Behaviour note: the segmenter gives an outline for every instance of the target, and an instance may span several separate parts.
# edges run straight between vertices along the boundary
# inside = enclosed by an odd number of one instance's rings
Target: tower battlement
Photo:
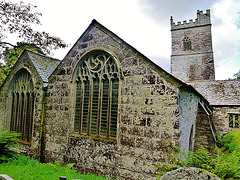
[[[183,29],[193,27],[207,25],[211,25],[210,13],[210,9],[208,9],[207,8],[206,13],[202,13],[204,12],[202,11],[197,10],[197,17],[194,22],[193,19],[190,19],[187,23],[187,20],[185,20],[182,22],[180,21],[176,23],[173,21],[173,17],[171,15],[170,22],[171,26],[171,30]]]
[[[211,24],[210,15],[210,10],[206,10],[206,14],[198,10],[197,13],[197,17],[194,22],[191,18],[188,23],[186,20],[177,23],[173,22],[173,18],[170,19],[171,23],[172,46],[171,65],[171,73],[180,79],[184,81],[207,80],[214,80],[215,78],[214,62],[212,46]]]

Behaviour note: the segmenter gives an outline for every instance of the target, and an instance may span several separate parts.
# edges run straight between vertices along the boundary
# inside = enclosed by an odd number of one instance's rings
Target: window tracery
[[[18,138],[24,141],[29,142],[31,141],[32,133],[33,114],[34,106],[34,89],[32,80],[31,76],[26,70],[22,69],[15,76],[15,78],[12,83],[13,83],[11,95],[12,101],[11,119],[10,128],[11,131],[16,131],[17,133],[21,133],[21,137]]]
[[[120,73],[116,62],[114,58],[107,53],[102,51],[93,51],[86,55],[76,69],[77,73],[76,78],[76,95],[75,114],[74,131],[83,134],[90,136],[109,138],[116,138],[117,128],[118,104],[119,85],[119,81]]]
[[[183,47],[184,51],[191,50],[192,50],[192,47],[190,38],[186,37],[183,39]]]

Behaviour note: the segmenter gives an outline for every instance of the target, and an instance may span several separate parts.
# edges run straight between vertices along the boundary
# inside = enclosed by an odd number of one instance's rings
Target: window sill
[[[85,138],[92,139],[98,141],[109,142],[116,143],[116,138],[107,138],[98,136],[90,135],[90,136],[85,134],[73,133],[69,135],[69,137],[74,138]]]
[[[22,141],[24,140],[19,140],[18,143],[25,145],[29,145],[30,147],[31,143],[30,142]]]

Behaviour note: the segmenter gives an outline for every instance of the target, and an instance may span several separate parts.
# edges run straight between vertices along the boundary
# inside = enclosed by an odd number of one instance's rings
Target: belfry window
[[[184,51],[191,50],[192,50],[191,40],[187,37],[186,36],[183,40],[183,47]]]
[[[31,76],[27,70],[22,69],[16,74],[14,79],[12,83],[11,97],[12,101],[11,120],[10,129],[12,131],[16,131],[17,133],[21,133],[21,137],[18,138],[24,141],[29,142],[31,141],[32,133],[33,114],[34,106],[34,91],[33,84]]]
[[[92,51],[83,57],[80,62],[75,71],[76,75],[75,83],[76,85],[76,97],[75,114],[74,131],[83,134],[90,136],[108,138],[106,139],[116,138],[117,130],[118,105],[119,85],[119,78],[120,74],[118,66],[116,60],[112,56],[105,52],[101,51]]]

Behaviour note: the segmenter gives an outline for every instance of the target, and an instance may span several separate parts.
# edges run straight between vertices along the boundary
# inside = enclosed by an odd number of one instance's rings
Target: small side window
[[[229,127],[232,128],[239,128],[240,122],[240,118],[239,114],[235,113],[228,113]]]

